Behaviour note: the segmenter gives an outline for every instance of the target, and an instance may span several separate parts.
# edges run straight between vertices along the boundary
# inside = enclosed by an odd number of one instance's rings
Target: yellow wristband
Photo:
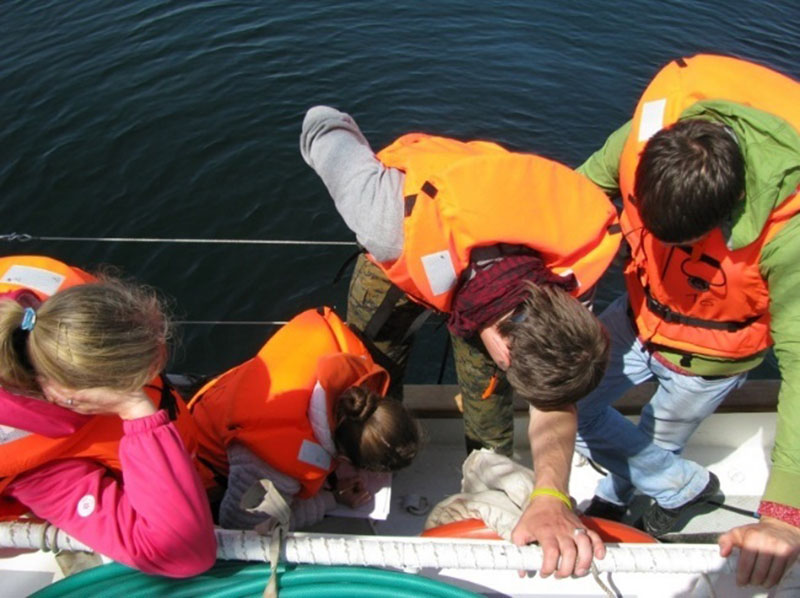
[[[529,498],[532,502],[537,496],[542,496],[542,495],[554,497],[560,499],[571,511],[573,507],[571,499],[563,493],[553,488],[536,488],[531,493]]]

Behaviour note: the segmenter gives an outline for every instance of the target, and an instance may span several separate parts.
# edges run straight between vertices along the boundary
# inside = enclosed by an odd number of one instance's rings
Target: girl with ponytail
[[[361,481],[359,470],[386,472],[398,470],[410,464],[418,451],[419,431],[416,422],[401,402],[383,396],[389,385],[388,373],[375,363],[355,333],[328,307],[300,313],[270,338],[256,356],[208,383],[189,403],[199,432],[198,458],[224,480],[224,494],[219,505],[219,524],[227,528],[250,529],[268,520],[270,515],[250,510],[252,492],[262,488],[267,479],[291,508],[292,528],[304,528],[320,520],[338,503],[355,508],[372,498]]]
[[[419,440],[418,429],[401,402],[384,397],[364,387],[356,386],[348,389],[340,395],[335,404],[336,426],[334,433],[334,442],[339,452],[356,468],[377,472],[386,472],[399,470],[410,464],[416,454]]]
[[[169,325],[157,296],[151,290],[110,278],[98,279],[58,261],[38,256],[0,257],[0,491],[0,516],[11,517],[28,511],[62,529],[106,556],[146,572],[178,577],[196,575],[214,564],[216,549],[213,526],[203,485],[184,444],[193,442],[191,420],[184,406],[185,417],[159,373],[166,362]]]

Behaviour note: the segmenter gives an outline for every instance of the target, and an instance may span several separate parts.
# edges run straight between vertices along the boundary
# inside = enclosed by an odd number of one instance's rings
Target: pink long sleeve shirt
[[[18,476],[3,492],[29,507],[35,515],[48,521],[104,555],[146,573],[177,577],[186,577],[202,573],[214,564],[216,552],[216,542],[210,510],[201,481],[178,433],[165,411],[159,411],[153,415],[123,422],[124,434],[118,447],[122,470],[121,481],[101,465],[88,459],[67,459],[46,464]],[[46,408],[53,406],[35,401]]]

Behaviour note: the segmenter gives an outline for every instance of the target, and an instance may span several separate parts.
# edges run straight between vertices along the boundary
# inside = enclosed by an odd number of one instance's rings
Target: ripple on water
[[[627,119],[641,89],[659,66],[674,57],[708,50],[751,58],[798,77],[797,7],[793,3],[744,0],[733,5],[717,0],[679,2],[506,1],[482,4],[457,0],[422,2],[376,0],[152,3],[146,0],[69,2],[10,0],[3,3],[0,102],[0,216],[8,230],[47,235],[351,239],[320,182],[299,157],[298,136],[303,112],[312,105],[326,102],[352,113],[376,149],[411,129],[467,138],[485,138],[577,165]],[[131,245],[57,243],[25,246],[82,264],[115,263],[175,296],[177,311],[190,319],[285,319],[303,307],[325,302],[342,305],[346,284],[332,288],[328,282],[350,250],[306,247]],[[268,330],[189,328],[177,364],[193,369],[216,370],[258,348]],[[430,381],[436,373],[440,338],[430,327],[415,362],[413,379]],[[620,290],[617,279],[601,297],[601,304]]]

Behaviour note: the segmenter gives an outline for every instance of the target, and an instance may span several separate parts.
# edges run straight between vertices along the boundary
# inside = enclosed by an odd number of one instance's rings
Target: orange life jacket
[[[54,438],[33,434],[0,445],[0,493],[20,474],[50,462],[73,458],[85,458],[100,463],[113,472],[120,473],[119,443],[123,433],[122,419],[114,415],[98,415],[93,417],[76,432],[66,437]],[[145,392],[155,405],[168,411],[189,453],[193,454],[197,447],[194,423],[182,398],[159,376],[145,387]],[[0,501],[0,519],[24,513],[26,509],[18,509],[10,500]],[[211,485],[211,475],[206,475],[204,481],[206,487]]]
[[[402,255],[394,262],[378,263],[390,280],[415,300],[443,312],[448,312],[461,275],[479,254],[476,250],[501,244],[526,247],[538,252],[548,268],[560,275],[574,274],[579,285],[573,294],[578,296],[592,288],[611,262],[621,241],[615,208],[603,192],[583,176],[556,162],[535,155],[509,152],[497,144],[483,141],[462,142],[445,138],[415,133],[403,136],[377,154],[382,163],[405,172],[404,194],[405,198],[404,245]]]
[[[796,191],[781,202],[771,214],[758,239],[745,247],[730,251],[719,228],[691,246],[667,246],[645,232],[633,198],[635,173],[641,151],[649,138],[660,129],[676,122],[687,108],[698,101],[709,99],[727,100],[750,106],[783,118],[800,132],[800,85],[791,79],[764,67],[729,57],[699,55],[672,62],[659,72],[647,88],[638,104],[621,158],[619,172],[623,209],[621,223],[625,237],[631,247],[632,258],[624,271],[632,309],[640,336],[646,341],[682,351],[724,358],[745,358],[764,350],[772,344],[769,328],[769,289],[759,270],[761,250],[800,209],[800,196]]]
[[[331,309],[323,308],[304,312],[295,317],[270,338],[255,357],[226,372],[200,389],[189,404],[199,431],[199,457],[221,476],[228,475],[226,449],[231,443],[238,442],[275,469],[298,480],[302,486],[299,496],[303,498],[315,495],[335,466],[334,457],[316,438],[308,417],[309,407],[313,400],[322,400],[330,429],[334,429],[334,402],[341,393],[352,386],[365,385],[383,396],[388,388],[389,377],[385,370],[375,364],[361,341]]]
[[[95,277],[78,268],[69,266],[55,259],[43,256],[28,255],[0,257],[0,293],[4,293],[22,289],[33,292],[42,301],[59,291],[71,287],[96,281]]]
[[[0,445],[0,494],[16,476],[51,461],[73,458],[87,458],[100,463],[116,473],[120,471],[118,448],[123,433],[122,420],[117,416],[99,415],[93,417],[77,431],[69,436],[54,438],[33,434]],[[0,294],[22,289],[33,291],[42,301],[56,292],[70,287],[95,281],[94,277],[83,271],[47,257],[39,256],[12,256],[0,258]],[[184,402],[160,375],[144,388],[155,405],[168,410],[190,454],[196,449],[196,437],[194,423]],[[25,511],[11,501],[0,501],[0,519],[19,514]],[[205,474],[205,484],[210,486],[210,475]]]

